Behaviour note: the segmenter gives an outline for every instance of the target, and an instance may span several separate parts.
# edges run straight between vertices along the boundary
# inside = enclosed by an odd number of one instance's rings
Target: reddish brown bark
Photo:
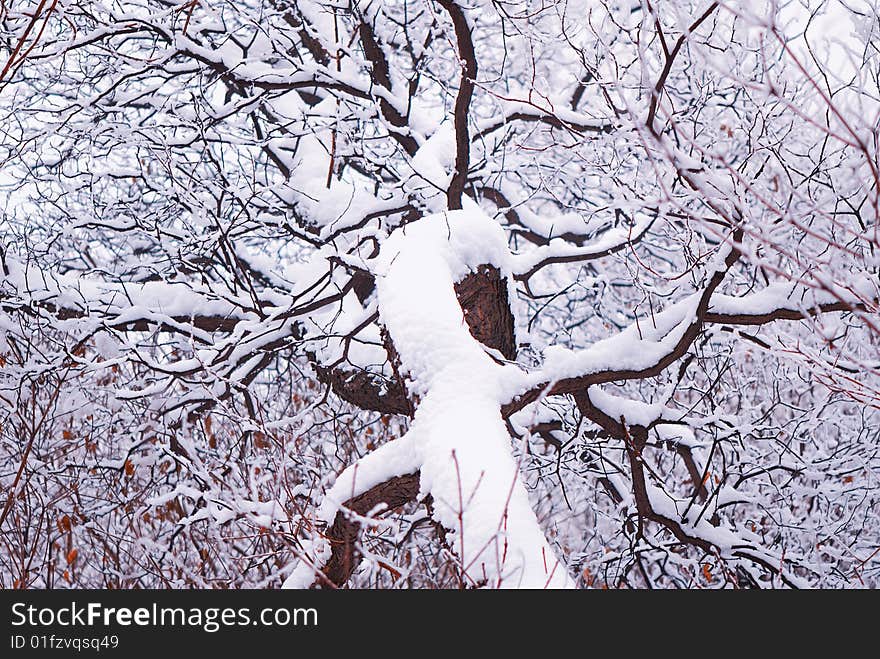
[[[360,562],[361,558],[357,545],[361,529],[361,521],[350,519],[346,511],[352,511],[363,517],[382,504],[386,504],[385,512],[393,511],[416,499],[419,488],[419,472],[392,478],[347,501],[326,532],[326,537],[330,541],[332,549],[331,557],[322,570],[325,577],[334,585],[341,586],[345,584]],[[314,585],[321,585],[321,580]]]
[[[512,360],[516,358],[517,347],[515,342],[514,321],[508,298],[507,282],[496,267],[482,264],[475,272],[470,274],[455,285],[455,290],[465,315],[465,319],[474,338],[486,346],[497,350],[507,359]]]

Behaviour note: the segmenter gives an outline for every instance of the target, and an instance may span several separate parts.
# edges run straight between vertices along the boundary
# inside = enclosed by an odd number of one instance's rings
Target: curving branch
[[[781,320],[801,320],[826,313],[837,312],[862,312],[869,311],[868,305],[862,302],[840,301],[818,304],[801,310],[785,308],[779,308],[764,312],[748,313],[749,312],[734,313],[709,310],[705,317],[706,322],[717,324],[740,325],[761,325]]]
[[[533,109],[520,109],[508,113],[500,119],[482,127],[473,136],[473,142],[482,139],[494,132],[514,122],[542,123],[552,128],[560,129],[579,134],[585,133],[610,134],[615,129],[615,124],[602,120],[594,120],[574,112],[561,109],[555,110],[547,110],[537,107]]]
[[[620,252],[637,244],[647,235],[654,223],[654,218],[630,227],[609,229],[593,243],[578,247],[568,246],[561,247],[549,244],[542,246],[525,255],[514,276],[517,281],[527,282],[542,269],[550,265],[583,262],[600,259]],[[560,236],[561,240],[568,240],[567,236]]]
[[[392,512],[411,502],[415,501],[419,491],[419,472],[391,478],[346,501],[336,515],[333,523],[324,534],[331,547],[331,555],[313,586],[323,585],[320,576],[325,577],[333,586],[341,587],[346,583],[360,562],[361,556],[357,547],[361,530],[361,520],[354,518],[353,513],[360,517],[364,517],[382,505],[382,513]]]
[[[556,381],[548,379],[539,383],[504,406],[503,411],[508,416],[545,395],[571,394],[583,390],[593,385],[617,381],[641,379],[657,376],[683,356],[701,333],[712,295],[721,283],[727,271],[736,263],[740,256],[740,251],[735,245],[740,243],[743,233],[741,229],[735,229],[732,238],[732,242],[722,268],[717,269],[699,295],[693,317],[683,329],[680,338],[652,363],[642,368],[622,369],[605,368],[573,377],[566,377]]]

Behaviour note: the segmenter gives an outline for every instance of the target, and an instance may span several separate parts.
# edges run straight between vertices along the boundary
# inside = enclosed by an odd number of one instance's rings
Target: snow
[[[12,258],[6,258],[10,274],[1,280],[9,282],[20,295],[24,294],[28,301],[53,304],[86,312],[90,309],[100,309],[116,314],[115,321],[119,323],[133,322],[144,319],[174,322],[173,317],[209,316],[248,319],[257,318],[254,314],[243,312],[242,308],[250,307],[253,301],[243,297],[238,305],[231,299],[223,299],[209,289],[192,283],[156,281],[146,282],[110,282],[45,271],[31,265],[24,264]]]
[[[334,484],[327,492],[316,517],[327,524],[331,524],[344,502],[361,493],[394,477],[413,473],[419,469],[421,462],[416,439],[418,433],[411,430],[403,436],[379,447],[344,470],[337,478]]]
[[[673,410],[668,410],[661,404],[650,404],[613,395],[594,385],[588,388],[587,392],[593,405],[612,418],[616,420],[624,419],[626,424],[647,427],[661,418],[676,419],[679,415]]]
[[[304,589],[309,587],[315,580],[316,569],[320,569],[330,557],[331,553],[330,544],[324,538],[320,538],[315,541],[304,541],[302,554],[290,574],[282,584],[283,589]]]
[[[582,126],[588,128],[600,129],[608,124],[608,120],[603,118],[596,118],[572,110],[567,107],[568,100],[559,98],[554,102],[543,101],[540,105],[533,101],[510,98],[497,99],[502,102],[502,114],[478,122],[474,133],[479,134],[491,129],[499,124],[504,125],[514,120],[515,115],[526,115],[532,117],[554,117],[564,123],[573,126]],[[521,91],[521,96],[531,96],[528,91]]]
[[[760,291],[742,296],[714,294],[708,312],[729,315],[760,315],[769,314],[777,310],[804,311],[820,305],[842,301],[853,305],[868,301],[877,301],[880,296],[876,276],[869,273],[854,273],[852,277],[845,285],[832,283],[823,284],[825,290],[787,281],[771,283]]]
[[[651,317],[642,319],[613,336],[596,342],[584,350],[576,351],[560,346],[550,346],[544,352],[544,362],[541,370],[530,375],[529,379],[535,384],[545,381],[556,381],[566,378],[583,376],[607,370],[641,370],[651,367],[672,351],[696,316],[699,294],[692,294]]]
[[[276,138],[269,141],[269,147],[284,163],[290,173],[289,179],[277,188],[277,192],[284,200],[294,204],[298,211],[313,225],[320,228],[318,238],[326,238],[336,232],[352,227],[370,214],[394,211],[403,205],[402,199],[396,196],[378,198],[353,175],[340,178],[334,172],[327,180],[331,170],[331,164],[335,165],[333,155],[333,137],[328,129],[314,129],[312,134],[299,138],[296,142],[295,158],[286,147],[289,142],[288,138]],[[337,140],[343,139],[337,135]]]
[[[454,170],[455,150],[455,135],[453,126],[447,123],[438,127],[419,149],[413,157],[410,164],[416,176],[408,181],[406,187],[410,192],[419,194],[428,199],[436,198],[435,205],[445,205],[446,197],[446,192]]]
[[[622,226],[609,229],[601,234],[594,242],[579,247],[561,238],[554,238],[546,245],[514,256],[513,269],[516,274],[523,274],[528,272],[546,259],[578,258],[587,261],[590,257],[600,255],[638,241],[653,223],[653,219],[647,216],[642,216],[633,227]]]
[[[724,584],[736,581],[743,551],[762,559],[755,581],[790,563],[815,586],[877,584],[876,521],[864,513],[877,479],[878,209],[875,130],[878,114],[876,0],[718,3],[696,35],[686,34],[700,5],[673,2],[661,12],[600,0],[576,0],[536,14],[499,12],[489,0],[464,4],[481,71],[468,116],[471,168],[463,212],[442,213],[457,151],[452,116],[461,70],[450,17],[434,4],[409,13],[397,3],[297,3],[296,19],[255,2],[183,8],[177,0],[166,8],[121,2],[76,21],[78,32],[36,41],[4,79],[0,235],[10,273],[0,276],[0,414],[5,462],[25,466],[32,490],[60,511],[69,507],[70,464],[77,464],[80,511],[100,559],[103,536],[122,543],[115,567],[87,557],[81,532],[77,584],[103,584],[106,576],[152,585],[176,568],[175,584],[251,586],[287,576],[285,586],[307,587],[335,548],[320,534],[338,515],[368,526],[398,524],[345,510],[346,500],[392,477],[417,473],[447,545],[401,527],[397,547],[365,561],[394,563],[411,550],[461,562],[468,582],[493,587],[571,585],[553,550],[564,547],[572,566],[602,567],[631,586],[685,584],[699,562],[729,559]],[[471,337],[452,285],[486,262],[505,272],[523,345],[559,344],[504,366]],[[642,455],[652,507],[719,549],[715,557],[679,547],[657,522],[625,524],[635,507],[625,433],[601,434],[554,385],[567,378],[604,413],[657,434]],[[378,388],[392,376],[384,329],[394,340],[415,418],[355,410],[301,371],[340,363],[340,379],[364,369]],[[275,572],[275,553],[241,571],[229,559],[255,522],[297,538],[299,562]],[[22,456],[17,417],[52,394],[58,373],[58,402],[30,456]],[[695,326],[700,299],[710,315],[687,351],[697,359],[647,378]],[[741,257],[708,301],[699,290],[708,276],[723,269],[732,226],[742,228]],[[561,420],[566,454],[529,435],[537,421]],[[386,82],[358,39],[360,26],[370,26],[388,62]],[[338,295],[357,269],[377,276],[376,291]],[[543,270],[516,299],[512,281],[551,263],[581,263],[614,251],[615,257]],[[218,568],[195,552],[174,552],[206,530]],[[166,518],[137,522],[141,508],[192,502]],[[505,421],[501,404],[538,389],[543,395]],[[492,207],[490,186],[510,202],[489,221],[473,199]],[[694,496],[693,464],[673,452],[687,446],[710,496]],[[541,122],[614,126],[608,134],[552,128]],[[659,26],[672,46],[685,36],[666,79],[664,55]],[[509,432],[540,449],[519,463]],[[866,310],[818,315],[821,307],[842,301]],[[738,324],[817,314],[741,332]],[[448,585],[448,577],[426,573],[412,583]],[[156,570],[142,572],[140,547],[157,559]],[[246,432],[272,432],[272,442],[248,442]],[[200,317],[233,320],[214,332]],[[653,96],[659,101],[653,126],[644,125]],[[600,473],[621,495],[601,495]],[[352,585],[390,583],[360,574]],[[386,103],[403,118],[391,125]],[[412,137],[406,149],[389,134]]]
[[[672,352],[696,317],[697,306],[703,293],[698,292],[681,299],[660,312],[639,320],[615,335],[596,342],[582,350],[573,350],[561,345],[550,345],[544,351],[542,368],[521,378],[510,380],[512,391],[516,387],[532,388],[543,383],[590,375],[604,371],[641,371],[654,366]],[[757,292],[739,297],[715,293],[710,300],[709,313],[726,314],[740,314],[758,316],[778,310],[806,311],[818,305],[841,301],[851,304],[866,303],[874,305],[880,296],[875,278],[868,273],[853,277],[846,285],[823,283],[824,290],[789,282],[776,282]],[[721,271],[728,247],[717,253],[709,267],[710,271]],[[619,418],[617,406],[612,406],[613,418]],[[645,414],[629,408],[630,413]],[[513,399],[520,391],[512,394],[509,399]],[[513,263],[519,265],[519,261],[514,257]]]
[[[434,518],[449,530],[447,540],[458,556],[466,579],[474,586],[542,588],[570,587],[573,583],[538,524],[513,456],[510,437],[499,409],[504,396],[502,381],[510,369],[496,364],[469,332],[452,285],[481,264],[490,263],[508,273],[510,258],[503,229],[478,210],[442,212],[395,231],[383,245],[376,268],[380,318],[390,334],[399,355],[411,394],[420,401],[408,434],[384,446],[344,471],[330,490],[321,509],[321,518],[329,524],[343,501],[391,477],[420,470],[420,497],[433,496]],[[286,585],[309,582],[298,567]]]
[[[361,186],[357,186],[333,176],[328,180],[332,158],[331,149],[332,139],[329,129],[300,139],[296,148],[296,158],[291,158],[283,148],[284,144],[283,138],[271,141],[270,146],[279,155],[283,154],[291,174],[285,188],[285,196],[295,203],[299,211],[315,225],[321,227],[334,227],[347,226],[355,217],[359,219],[363,216],[362,209],[375,204],[375,198]]]
[[[698,441],[695,436],[693,429],[686,425],[679,423],[662,423],[655,426],[655,430],[661,440],[670,442],[693,449],[703,446],[703,442]]]

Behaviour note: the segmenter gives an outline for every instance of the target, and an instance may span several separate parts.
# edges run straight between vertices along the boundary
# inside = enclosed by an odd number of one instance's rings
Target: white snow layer
[[[512,366],[499,366],[470,333],[452,285],[481,264],[490,263],[508,272],[511,259],[503,229],[478,209],[439,213],[395,231],[383,245],[376,270],[380,319],[392,337],[412,394],[420,401],[409,432],[401,439],[391,442],[343,472],[328,493],[319,516],[330,523],[344,501],[392,477],[420,469],[420,496],[433,496],[435,519],[450,531],[448,537],[469,583],[494,588],[557,588],[574,586],[563,563],[557,558],[539,526],[512,454],[511,440],[499,408],[506,397],[502,383]],[[285,588],[311,584],[310,567],[299,565],[285,583]],[[327,553],[315,551],[318,558]]]

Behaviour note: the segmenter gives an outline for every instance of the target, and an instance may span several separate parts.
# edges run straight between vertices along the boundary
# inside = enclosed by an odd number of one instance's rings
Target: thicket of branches
[[[365,587],[876,587],[880,582],[880,366],[878,326],[880,15],[874,2],[650,0],[397,0],[386,2],[267,0],[24,0],[0,6],[0,538],[0,587],[276,587],[282,584]]]

